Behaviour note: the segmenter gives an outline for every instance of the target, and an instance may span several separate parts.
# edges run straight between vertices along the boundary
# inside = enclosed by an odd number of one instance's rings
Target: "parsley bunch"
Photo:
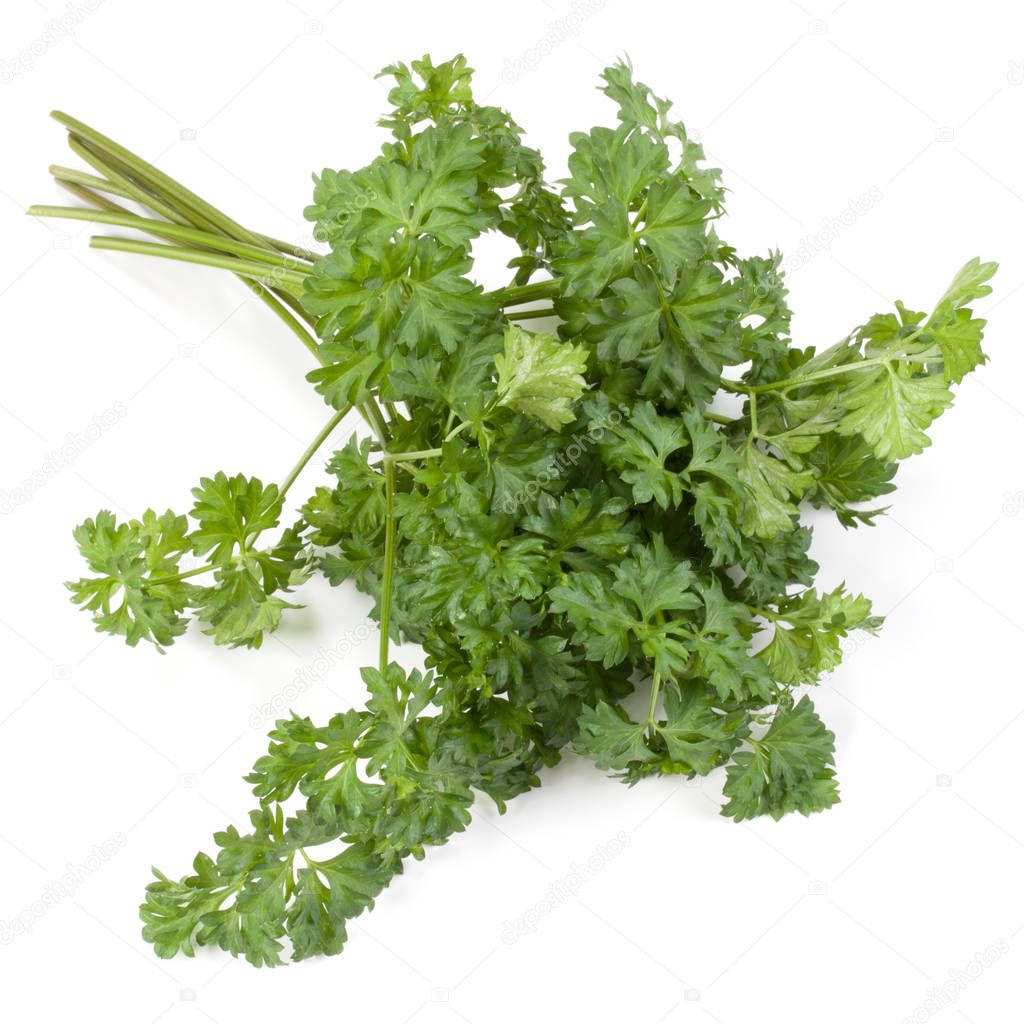
[[[60,113],[72,148],[96,173],[53,167],[54,176],[89,206],[31,211],[141,230],[158,241],[97,236],[92,245],[224,268],[242,278],[316,358],[308,379],[332,412],[324,428],[280,485],[222,472],[200,479],[188,511],[151,512],[125,523],[104,510],[74,531],[90,574],[68,586],[101,631],[168,647],[194,616],[217,644],[256,647],[295,606],[291,594],[316,572],[369,594],[380,629],[380,664],[363,669],[367,704],[319,724],[298,715],[279,721],[249,777],[257,807],[245,835],[229,826],[180,882],[157,872],[142,906],[145,936],[165,958],[213,943],[260,966],[342,950],[348,920],[364,911],[412,858],[467,827],[477,793],[503,808],[570,749],[633,785],[648,775],[703,775],[724,766],[725,815],[735,819],[821,811],[838,801],[832,736],[801,689],[838,665],[847,634],[879,628],[868,599],[840,588],[818,592],[801,505],[831,510],[847,528],[871,523],[901,461],[928,445],[927,428],[952,402],[952,386],[982,361],[982,326],[969,305],[987,294],[995,264],[969,261],[927,313],[896,304],[825,349],[794,347],[779,255],[742,257],[716,233],[724,196],[718,173],[662,101],[620,64],[604,71],[603,89],[619,110],[617,125],[571,134],[570,177],[554,186],[508,113],[473,101],[465,59],[392,65],[388,143],[366,168],[322,172],[307,212],[327,250],[316,254],[247,229],[109,138]],[[302,469],[352,408],[369,427],[336,449],[327,466],[333,480],[310,494],[292,525],[280,530],[285,500]],[[517,243],[509,286],[488,293],[471,277],[473,240],[496,230]],[[425,670],[407,672],[389,659],[393,641],[421,646]],[[558,336],[529,328],[530,320],[555,317]]]

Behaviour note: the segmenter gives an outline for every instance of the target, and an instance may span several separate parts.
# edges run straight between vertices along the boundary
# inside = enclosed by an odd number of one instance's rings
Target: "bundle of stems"
[[[228,270],[237,276],[284,324],[321,364],[315,317],[303,308],[301,299],[304,283],[320,253],[249,229],[140,156],[72,116],[56,110],[50,115],[67,129],[69,148],[93,169],[92,173],[54,164],[48,169],[57,183],[88,206],[33,205],[26,212],[35,217],[71,219],[136,230],[161,241],[94,234],[89,241],[93,248],[126,252]],[[558,290],[555,281],[541,281],[522,286],[510,286],[496,292],[502,307],[512,307],[553,296]],[[389,419],[398,414],[393,408],[385,415],[373,395],[356,407],[382,449],[387,449]],[[549,314],[549,310],[529,310],[511,314],[514,319]],[[327,423],[332,430],[349,410],[342,410]],[[138,213],[110,197],[133,203],[142,213]],[[322,444],[330,430],[317,436]]]

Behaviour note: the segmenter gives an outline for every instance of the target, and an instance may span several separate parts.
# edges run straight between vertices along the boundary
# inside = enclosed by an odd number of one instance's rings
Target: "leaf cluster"
[[[952,404],[954,386],[985,359],[973,303],[989,293],[994,264],[969,261],[928,313],[896,303],[827,348],[794,347],[780,254],[741,256],[718,235],[725,196],[720,177],[671,110],[621,63],[604,71],[602,89],[617,107],[617,123],[572,134],[568,178],[549,184],[541,160],[507,112],[475,102],[464,58],[437,64],[426,58],[390,67],[389,139],[369,165],[318,173],[307,214],[327,249],[306,268],[301,302],[319,364],[308,380],[337,417],[357,407],[372,430],[339,446],[327,461],[330,480],[304,500],[294,526],[277,536],[285,488],[222,473],[201,481],[188,515],[148,513],[125,524],[103,511],[75,531],[91,575],[69,586],[101,630],[165,647],[181,634],[191,612],[218,643],[256,647],[291,605],[283,597],[314,572],[367,594],[383,633],[380,665],[363,670],[367,703],[319,725],[296,715],[278,722],[249,779],[257,806],[247,833],[227,828],[180,882],[158,873],[142,909],[146,937],[163,957],[212,943],[261,965],[341,950],[347,926],[413,858],[465,828],[478,793],[504,807],[570,749],[632,785],[651,775],[703,776],[725,768],[725,815],[735,819],[821,811],[837,801],[833,738],[804,692],[839,664],[850,632],[878,630],[869,600],[841,587],[816,589],[807,505],[833,512],[845,528],[872,524],[901,460],[926,448],[930,424]],[[510,284],[489,293],[473,278],[472,243],[486,232],[500,232],[517,243]],[[408,673],[389,660],[389,643],[419,644],[425,667]],[[555,319],[553,333],[523,326],[542,316]]]

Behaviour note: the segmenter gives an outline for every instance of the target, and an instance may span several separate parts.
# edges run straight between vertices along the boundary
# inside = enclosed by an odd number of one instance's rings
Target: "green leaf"
[[[368,462],[374,443],[368,438],[360,439],[353,435],[343,447],[335,452],[328,463],[328,472],[339,479],[335,488],[319,487],[302,510],[303,519],[313,531],[312,536],[314,542],[325,547],[335,545],[350,537],[362,535],[372,537],[383,527],[385,519],[385,484],[383,475]]]
[[[417,669],[408,674],[396,663],[390,663],[384,673],[372,668],[363,668],[361,676],[371,694],[366,707],[374,715],[373,723],[361,745],[361,752],[369,758],[367,770],[373,775],[386,765],[389,771],[400,773],[409,769],[418,767],[415,750],[416,744],[412,737],[418,716],[430,704],[435,692],[432,673],[422,675]]]
[[[353,844],[329,860],[314,860],[297,872],[295,895],[287,917],[287,931],[293,947],[292,960],[300,961],[314,955],[332,955],[340,952],[347,939],[346,921],[373,907],[375,899],[389,883],[394,873],[368,845]]]
[[[750,440],[744,447],[738,477],[745,490],[743,506],[742,531],[749,536],[770,539],[780,533],[792,530],[798,510],[796,503],[815,482],[811,472],[793,470],[783,461],[762,450],[754,441]]]
[[[309,372],[306,377],[331,407],[340,410],[365,402],[374,388],[380,385],[387,377],[391,363],[383,358],[374,350],[336,340],[323,343],[319,349],[319,354],[326,365]]]
[[[640,506],[653,500],[662,510],[680,504],[684,490],[683,480],[678,468],[669,468],[667,464],[672,455],[687,446],[689,438],[685,425],[678,417],[659,416],[651,402],[640,402],[632,409],[627,420],[621,421],[611,426],[607,437],[600,442],[602,455],[608,465],[619,472],[622,480],[631,486],[634,502]]]
[[[867,375],[862,375],[858,384],[845,394],[843,398],[847,411],[837,427],[838,432],[844,435],[859,434],[871,447],[877,457],[884,461],[898,460],[923,451],[931,442],[925,431],[935,418],[952,403],[953,397],[941,376],[915,376],[905,367],[894,368],[886,365]]]
[[[570,406],[582,395],[587,386],[585,375],[587,357],[584,347],[559,342],[549,334],[528,332],[512,323],[505,328],[503,353],[495,355],[497,374],[497,404],[537,418],[555,431],[575,418]]]
[[[257,478],[248,478],[240,474],[230,478],[220,471],[212,478],[202,478],[199,486],[192,491],[195,501],[191,514],[200,525],[190,537],[194,554],[207,556],[211,564],[228,567],[236,556],[245,556],[249,551],[251,542],[262,532],[277,526],[282,508],[277,485],[272,484],[265,486]]]
[[[833,509],[843,527],[852,527],[861,524],[872,524],[874,517],[882,513],[884,509],[860,510],[851,506],[871,500],[895,490],[895,485],[891,482],[897,468],[896,464],[877,459],[870,448],[858,435],[842,436],[832,433],[825,435],[810,457],[815,473],[815,489],[809,496],[809,500],[817,507],[827,506]]]
[[[624,773],[630,766],[648,763],[657,759],[658,755],[647,745],[645,724],[632,722],[622,709],[602,702],[592,708],[586,709],[579,721],[580,732],[574,744],[577,752],[590,758],[599,769]]]
[[[706,220],[712,210],[712,202],[697,198],[688,184],[676,178],[653,183],[647,196],[646,214],[637,234],[653,253],[665,279],[670,280],[686,266],[696,262],[706,253],[708,245]]]
[[[683,696],[673,684],[664,688],[665,718],[645,723],[634,723],[621,708],[601,702],[595,707],[586,709],[579,719],[580,732],[573,745],[577,752],[592,759],[598,768],[622,774],[627,782],[632,783],[645,776],[655,774],[705,775],[728,758],[744,735],[745,716],[742,712],[729,714],[716,709],[714,696],[701,695],[693,688],[688,688]]]
[[[590,490],[576,490],[558,499],[542,493],[537,500],[537,512],[522,519],[522,527],[547,539],[552,546],[552,557],[575,570],[598,570],[606,564],[623,558],[635,539],[635,529],[627,522],[628,506],[626,501],[610,497],[606,488],[601,487]]]
[[[805,695],[794,707],[777,711],[769,729],[760,740],[750,740],[751,750],[737,753],[728,769],[724,792],[729,801],[722,809],[722,814],[740,821],[767,814],[776,820],[793,811],[806,815],[826,809],[839,800],[833,767],[834,736],[819,719],[809,699]]]
[[[848,594],[843,583],[832,591],[820,595],[812,589],[779,600],[776,611],[770,614],[775,627],[770,641],[758,655],[767,663],[775,679],[790,686],[816,682],[822,674],[835,668],[842,659],[841,642],[853,629],[875,634],[882,623],[882,619],[871,615],[871,603],[864,596]]]
[[[203,632],[212,637],[215,643],[232,647],[259,648],[266,633],[272,632],[279,628],[283,610],[297,607],[275,594],[269,593],[249,564],[219,568],[212,586],[193,588],[192,602],[198,619],[207,625]]]
[[[994,275],[999,265],[994,262],[982,262],[976,256],[966,263],[957,273],[936,306],[936,314],[959,309],[967,304],[990,294],[993,288],[987,283]]]
[[[986,320],[973,318],[967,304],[989,295],[992,290],[988,283],[998,268],[998,264],[991,262],[983,263],[975,257],[961,268],[938,303],[927,324],[928,329],[941,350],[946,381],[960,382],[968,372],[987,359],[981,349],[981,339]]]
[[[671,283],[662,282],[648,266],[637,265],[631,275],[613,283],[608,299],[586,311],[585,339],[596,343],[599,358],[610,365],[636,366],[644,373],[639,393],[677,408],[691,402],[707,402],[718,389],[724,365],[740,362],[742,330],[737,322],[741,314],[742,292],[739,287],[726,281],[722,271],[712,263],[702,262],[682,268]]]
[[[346,353],[374,354],[384,364],[396,347],[422,354],[436,344],[449,353],[485,320],[494,314],[494,303],[466,275],[472,263],[462,252],[438,246],[432,239],[424,237],[378,247],[370,253],[342,246],[319,260],[307,281],[302,303],[319,318],[317,328],[320,338],[331,344],[350,342],[350,348],[324,349],[324,359],[330,362],[336,357],[341,365],[350,366]]]
[[[685,621],[677,621],[673,613],[686,613],[700,607],[701,599],[692,589],[696,579],[687,562],[675,559],[660,537],[655,536],[653,546],[634,545],[631,556],[613,569],[612,578],[586,572],[567,574],[566,582],[550,590],[551,610],[565,614],[575,628],[577,641],[583,644],[588,658],[610,668],[621,663],[628,656],[643,655],[665,676],[684,671],[689,658],[687,642],[692,636]]]
[[[190,602],[188,585],[174,579],[180,557],[190,548],[186,518],[169,511],[160,516],[148,509],[142,519],[119,524],[111,512],[104,510],[74,529],[74,536],[83,557],[94,575],[66,584],[74,602],[91,612],[98,631],[123,636],[129,646],[136,646],[140,640],[146,640],[161,648],[170,644],[187,629],[187,620],[181,614]]]

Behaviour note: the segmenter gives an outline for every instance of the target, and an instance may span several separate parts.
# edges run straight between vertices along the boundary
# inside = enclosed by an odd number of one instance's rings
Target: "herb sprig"
[[[138,230],[156,240],[96,236],[93,246],[227,269],[244,281],[317,360],[307,378],[332,412],[280,485],[222,472],[200,479],[187,513],[150,511],[125,523],[103,510],[74,531],[90,574],[68,586],[102,631],[167,648],[195,616],[218,645],[257,647],[294,607],[290,595],[316,572],[370,594],[380,629],[380,662],[363,670],[368,703],[320,725],[296,714],[275,724],[268,751],[248,777],[256,804],[247,833],[229,826],[180,882],[157,872],[142,906],[145,936],[162,957],[213,944],[262,966],[342,950],[348,921],[370,906],[405,862],[464,829],[480,792],[503,808],[570,748],[633,785],[648,775],[725,773],[725,815],[735,819],[821,811],[838,801],[833,739],[802,690],[838,665],[849,632],[878,630],[869,601],[845,588],[817,591],[802,505],[832,510],[846,528],[871,523],[883,510],[869,505],[891,492],[898,461],[928,446],[927,428],[953,401],[952,387],[984,359],[974,302],[988,294],[995,264],[969,261],[928,313],[896,303],[826,349],[794,347],[779,253],[744,258],[717,236],[725,191],[696,141],[623,62],[604,71],[603,90],[618,107],[618,124],[571,135],[570,177],[555,185],[507,112],[475,102],[464,57],[436,65],[428,59],[390,66],[390,140],[366,167],[318,174],[308,215],[327,251],[315,253],[247,229],[139,157],[75,119],[56,114],[91,173],[54,166],[53,175],[87,207],[38,207],[29,212]],[[291,526],[280,531],[285,499],[305,466],[352,409],[369,429],[336,448],[327,465],[334,482],[314,489]],[[517,243],[510,284],[488,293],[471,277],[473,240],[497,230]],[[391,643],[420,644],[425,669],[408,673],[391,660]],[[639,689],[647,712],[633,718],[622,700]],[[557,336],[529,327],[539,317],[557,317]],[[723,394],[740,398],[733,416],[712,405]]]

